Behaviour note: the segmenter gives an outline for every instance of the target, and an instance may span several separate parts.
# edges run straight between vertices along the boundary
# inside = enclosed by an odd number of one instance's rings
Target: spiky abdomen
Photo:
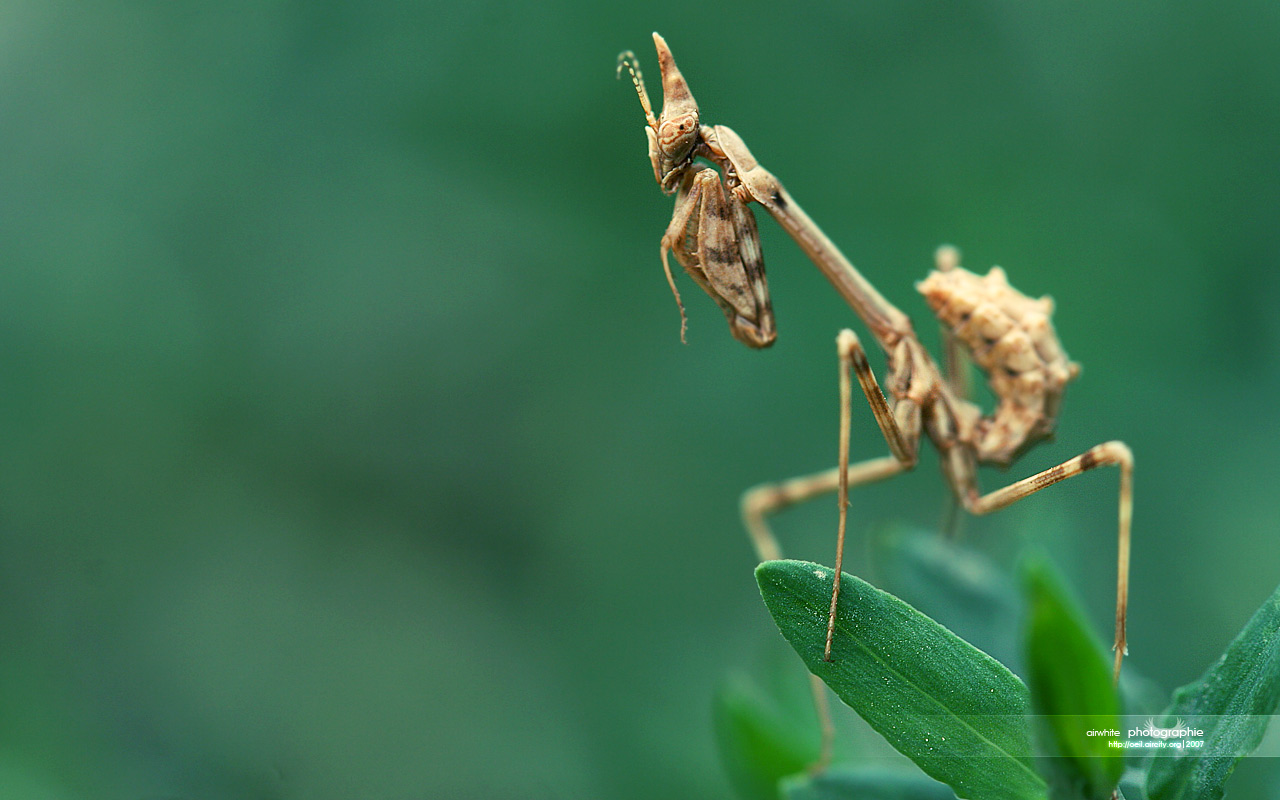
[[[957,266],[943,271],[935,270],[916,286],[941,322],[947,327],[988,377],[988,384],[999,402],[994,413],[981,419],[974,428],[973,445],[979,461],[1007,465],[1024,450],[1052,433],[1065,385],[1079,374],[1079,366],[1068,360],[1050,320],[1053,309],[1052,299],[1046,296],[1036,301],[1009,285],[1003,269],[994,267],[982,277]]]

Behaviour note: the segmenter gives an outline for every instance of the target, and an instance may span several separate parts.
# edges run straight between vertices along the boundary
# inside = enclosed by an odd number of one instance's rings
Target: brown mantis
[[[653,33],[664,88],[661,115],[654,116],[634,54],[622,52],[617,71],[628,69],[646,115],[646,134],[655,177],[665,194],[676,194],[675,213],[660,243],[664,271],[681,310],[683,339],[685,314],[667,259],[668,252],[726,313],[734,337],[753,348],[769,347],[777,336],[751,202],[760,204],[786,230],[866,325],[887,358],[883,391],[856,333],[845,328],[837,336],[840,396],[838,465],[834,469],[748,489],[741,499],[742,518],[761,560],[778,559],[782,553],[766,519],[772,512],[835,491],[838,498],[837,552],[824,655],[830,661],[839,593],[849,488],[889,478],[915,466],[922,435],[938,449],[943,475],[959,505],[976,516],[999,510],[1051,485],[1100,466],[1117,466],[1120,472],[1114,674],[1117,681],[1125,653],[1133,458],[1124,442],[1110,440],[1043,472],[984,494],[978,489],[978,465],[1007,466],[1032,446],[1052,435],[1065,385],[1078,376],[1080,366],[1068,360],[1051,323],[1052,299],[1031,299],[1012,287],[998,266],[981,277],[961,268],[955,248],[938,249],[935,269],[917,286],[943,327],[947,350],[946,377],[919,341],[907,316],[883,297],[842,254],[730,128],[701,124],[698,107],[663,38]],[[853,374],[859,382],[891,455],[849,464]],[[998,407],[987,415],[965,396],[962,372],[956,367],[961,349],[986,375]],[[830,726],[824,718],[824,756],[829,746]],[[697,169],[697,158],[712,165]]]

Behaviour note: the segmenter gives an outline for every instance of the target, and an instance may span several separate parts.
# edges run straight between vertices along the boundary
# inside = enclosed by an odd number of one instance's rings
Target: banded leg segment
[[[976,515],[985,514],[1007,507],[1047,487],[1100,466],[1117,466],[1120,472],[1118,525],[1117,588],[1115,637],[1115,655],[1113,679],[1118,682],[1122,660],[1127,651],[1126,627],[1130,553],[1130,534],[1132,514],[1132,486],[1133,456],[1127,445],[1119,441],[1109,441],[1095,446],[1089,450],[1059,465],[981,496],[971,487],[965,501],[966,509]]]

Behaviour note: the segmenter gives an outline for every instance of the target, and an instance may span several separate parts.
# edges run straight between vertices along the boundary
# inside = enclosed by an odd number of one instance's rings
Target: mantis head
[[[624,67],[629,71],[646,116],[649,153],[656,179],[666,194],[674,193],[688,166],[693,162],[700,136],[700,127],[698,107],[663,38],[656,31],[653,36],[657,51],[663,86],[663,104],[661,114],[655,117],[646,91],[638,64],[633,53],[627,51],[619,55],[618,76]]]

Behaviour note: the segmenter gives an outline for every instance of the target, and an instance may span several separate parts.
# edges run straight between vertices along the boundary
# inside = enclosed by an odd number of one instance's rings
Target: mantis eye
[[[675,162],[683,158],[689,151],[693,145],[699,130],[699,120],[698,115],[696,111],[661,122],[658,133],[658,143],[662,152],[670,161]]]

